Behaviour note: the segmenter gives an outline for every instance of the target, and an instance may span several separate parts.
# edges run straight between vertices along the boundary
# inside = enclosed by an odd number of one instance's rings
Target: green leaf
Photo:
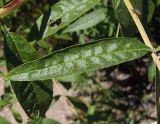
[[[27,123],[29,124],[60,124],[60,123],[54,120],[43,118],[39,118],[32,120]]]
[[[160,122],[160,73],[156,67],[156,79],[155,83],[156,89],[155,87],[156,93],[156,100],[157,114],[157,124],[159,124]]]
[[[20,112],[19,114],[14,108],[12,108],[10,109],[15,119],[18,123],[22,123],[23,120],[21,114],[20,116]]]
[[[98,9],[85,15],[72,24],[67,27],[64,31],[65,32],[72,32],[86,29],[94,26],[101,22],[105,19],[106,15],[105,16],[106,10],[106,8],[102,8]]]
[[[157,52],[159,52],[160,50],[160,46],[159,46],[154,50]]]
[[[59,34],[55,34],[54,37],[56,39],[68,40],[72,40],[72,39],[71,35],[65,33],[61,33]]]
[[[39,116],[45,116],[45,114],[49,107],[51,103],[52,99],[52,82],[50,81],[46,81],[42,82],[39,81],[35,82],[12,82],[12,87],[14,88],[14,92],[16,93],[17,98],[25,111],[29,117],[33,118]]]
[[[79,99],[75,97],[68,97],[70,96],[67,97],[74,106],[79,109],[85,112],[89,111],[88,110],[88,108],[85,103],[82,103],[84,102]]]
[[[28,61],[35,60],[33,59],[38,59],[39,57],[39,56],[35,49],[22,37],[16,34],[11,32],[7,32],[6,35],[6,41],[8,45],[10,50],[11,50],[11,52],[15,54],[15,55],[19,60],[24,62],[24,63]]]
[[[4,73],[2,72],[0,72],[0,78],[4,76]]]
[[[2,108],[8,105],[10,105],[16,102],[17,100],[13,94],[11,93],[6,93],[0,97],[0,109],[4,109]],[[6,82],[5,81],[5,83],[6,83]]]
[[[135,32],[136,34],[137,29],[135,24],[130,14],[123,1],[124,0],[112,0],[114,10],[118,20],[121,25],[124,36],[132,36]],[[133,4],[134,8],[139,9],[142,13],[142,0],[131,0],[129,1]]]
[[[64,82],[70,82],[75,83],[79,83],[84,81],[84,77],[83,74],[72,74],[74,75],[69,75],[62,77],[57,78],[57,80]]]
[[[27,63],[16,68],[10,71],[6,77],[6,79],[10,80],[19,81],[27,81],[40,80],[44,80],[69,75],[81,73],[95,70],[101,68],[108,67],[136,59],[143,56],[144,55],[149,51],[149,48],[139,41],[135,39],[129,38],[114,38],[110,39],[105,39],[90,43],[81,45],[79,45],[64,49],[53,53],[47,56],[37,60]]]
[[[124,0],[112,0],[114,10],[118,21],[121,25],[122,31],[124,36],[130,36],[134,35],[137,31],[137,29],[135,24],[127,8],[126,7],[126,6],[123,1]],[[155,6],[155,1],[153,0],[149,0],[145,1],[141,0],[130,0],[130,1],[132,4],[134,8],[134,9],[138,9],[142,14],[143,15],[138,15],[139,17],[142,21],[145,26],[145,27],[149,28],[145,25],[150,22],[153,16],[155,8],[156,4]]]
[[[78,18],[92,8],[101,1],[99,0],[64,0],[60,0],[60,1],[53,5],[50,10],[48,10],[45,14],[41,16],[37,19],[36,23],[30,33],[29,38],[31,40],[39,40],[54,34],[77,19]]]
[[[148,72],[148,80],[151,82],[154,80],[156,73],[155,74],[156,70],[156,66],[154,62],[153,62],[149,65]]]
[[[160,0],[156,0],[157,6],[160,5]]]
[[[2,117],[0,117],[0,124],[11,124],[6,118]]]
[[[51,81],[47,81],[39,82],[41,81],[33,82],[16,82],[12,81],[11,84],[14,91],[18,100],[26,113],[29,117],[34,117],[38,115],[40,116],[44,116],[46,114],[45,113],[49,107],[52,100],[52,83]],[[4,30],[5,36],[5,56],[7,63],[8,70],[9,70],[22,64],[25,62],[33,60],[39,58],[39,56],[35,49],[23,38],[19,36],[16,34],[9,32],[6,30],[5,32]]]
[[[153,16],[156,6],[153,0],[149,0],[148,2],[148,6],[147,11],[148,9],[147,14],[147,22],[150,22]]]
[[[88,110],[87,115],[91,116],[94,115],[96,108],[96,106],[95,105],[91,105]]]

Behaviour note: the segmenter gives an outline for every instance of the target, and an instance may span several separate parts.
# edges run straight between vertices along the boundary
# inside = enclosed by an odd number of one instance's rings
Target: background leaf
[[[153,62],[149,65],[148,70],[148,79],[150,82],[154,81],[154,80],[156,73],[155,74],[156,70],[156,66],[154,62]]]
[[[69,96],[67,97],[74,106],[79,109],[85,112],[89,111],[88,110],[88,108],[85,103],[82,103],[84,102],[79,99],[75,97],[71,97]]]
[[[69,75],[62,77],[57,78],[57,80],[64,82],[71,82],[75,83],[78,82],[76,83],[84,82],[84,79],[83,74],[72,74],[74,75]]]
[[[85,15],[72,24],[67,27],[64,31],[65,32],[72,32],[86,29],[92,27],[96,25],[105,19],[106,15],[105,16],[106,10],[105,8],[101,8],[99,9],[98,9]]]
[[[148,2],[147,11],[147,22],[150,22],[153,16],[156,6],[155,2],[153,0],[149,0]]]
[[[54,120],[43,118],[39,118],[32,120],[27,123],[29,124],[60,124],[60,123]]]
[[[105,39],[90,43],[81,45],[79,45],[61,50],[53,53],[47,56],[29,63],[27,63],[16,68],[9,72],[6,78],[9,80],[21,81],[42,80],[48,79],[69,75],[91,71],[101,68],[108,67],[139,58],[146,54],[149,50],[144,44],[139,41],[135,39],[129,38],[115,38],[111,39]]]
[[[133,21],[133,20],[128,11],[123,1],[124,0],[112,0],[114,10],[117,17],[117,19],[121,25],[122,31],[124,36],[130,36],[134,34],[136,34],[134,33],[138,30],[137,29],[134,22]],[[134,7],[140,11],[142,12],[142,0],[130,0]]]
[[[3,124],[11,124],[8,120],[3,117],[0,117],[0,123]]]
[[[39,82],[41,81],[33,82],[13,82],[12,80],[11,84],[14,91],[18,100],[29,117],[33,117],[38,115],[39,113],[39,116],[44,116],[44,115],[48,108],[52,100],[52,81],[47,81]],[[35,60],[33,59],[39,58],[39,56],[37,52],[35,50],[25,39],[21,37],[16,34],[8,32],[9,31],[4,31],[5,33],[5,55],[8,69],[10,70],[13,68],[30,60]]]
[[[23,121],[23,119],[19,112],[17,112],[14,108],[10,108],[11,111],[15,119],[18,123],[22,123]]]
[[[121,25],[122,31],[124,36],[130,36],[134,35],[137,31],[137,29],[133,21],[133,20],[128,11],[122,0],[112,0],[114,10],[117,17],[117,19]],[[140,0],[130,0],[134,8],[139,10],[142,14],[142,15],[138,17],[140,17],[142,21],[145,26],[146,30],[148,28],[147,25],[151,20],[153,16],[155,9],[156,5],[155,1],[151,0],[146,1]]]
[[[15,54],[15,55],[19,60],[25,62],[23,63],[39,58],[39,56],[35,49],[23,38],[20,36],[14,33],[10,32],[6,32],[6,41],[8,45],[10,50],[11,50],[11,52]]]
[[[37,19],[36,23],[30,33],[29,38],[31,40],[43,39],[44,38],[54,34],[60,30],[61,29],[68,25],[75,20],[92,8],[101,1],[99,0],[85,0],[81,1],[77,0],[60,0],[60,1],[53,5],[50,10],[48,10],[45,14],[41,16]]]
[[[160,50],[160,46],[159,46],[154,50],[157,52],[159,52]]]

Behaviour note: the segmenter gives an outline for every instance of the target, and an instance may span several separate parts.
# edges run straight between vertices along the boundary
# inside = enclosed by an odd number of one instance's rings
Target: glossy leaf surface
[[[41,82],[40,81],[34,82],[18,82],[12,81],[11,84],[14,91],[18,100],[29,117],[33,117],[38,115],[43,116],[47,110],[52,100],[52,83],[51,81],[47,81]],[[30,45],[25,39],[21,37],[16,34],[5,31],[5,55],[7,63],[8,70],[10,70],[15,67],[24,63],[25,62],[33,60],[37,58],[39,58],[39,56],[35,49],[31,46]]]
[[[96,25],[105,19],[105,17],[106,9],[104,8],[100,8],[102,9],[98,9],[85,15],[72,24],[67,27],[64,31],[65,32],[72,32],[86,29]]]
[[[60,0],[60,1],[53,5],[50,10],[49,10],[43,15],[38,18],[35,25],[32,30],[29,37],[30,40],[37,40],[42,39],[49,36],[54,34],[61,29],[68,25],[72,22],[74,21],[82,15],[92,8],[101,1],[99,0],[64,0]]]
[[[73,74],[86,72],[95,70],[101,68],[108,67],[139,58],[146,54],[149,50],[144,44],[139,41],[135,39],[129,38],[114,38],[112,39],[105,39],[90,43],[81,45],[79,45],[64,49],[53,53],[47,56],[37,60],[27,63],[16,68],[10,71],[6,77],[9,80],[21,81],[42,80],[54,78]]]

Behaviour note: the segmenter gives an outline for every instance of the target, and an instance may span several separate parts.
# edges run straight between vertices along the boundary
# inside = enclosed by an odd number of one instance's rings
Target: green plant
[[[9,72],[4,76],[5,80],[9,80],[18,100],[26,113],[31,119],[35,119],[28,123],[59,123],[51,120],[43,119],[48,108],[54,98],[52,96],[53,91],[52,86],[52,79],[55,84],[56,80],[61,80],[67,76],[71,76],[72,78],[83,73],[92,71],[99,69],[116,65],[137,59],[147,54],[151,55],[154,62],[160,71],[160,62],[155,49],[152,45],[140,21],[138,16],[133,7],[128,0],[111,0],[114,7],[115,16],[118,20],[117,33],[112,33],[116,38],[108,38],[96,40],[95,42],[86,43],[82,42],[83,44],[76,45],[52,52],[52,47],[45,43],[45,39],[50,39],[54,36],[61,39],[71,39],[66,33],[70,32],[73,36],[73,32],[77,32],[80,36],[85,37],[86,32],[81,33],[81,30],[85,30],[105,20],[105,15],[107,11],[104,7],[99,9],[95,9],[95,6],[101,7],[101,0],[60,0],[52,6],[42,15],[37,19],[34,25],[28,33],[29,34],[26,39],[21,36],[17,33],[11,33],[5,24],[5,21],[1,20],[1,26],[4,38],[5,50],[5,56]],[[83,114],[89,118],[94,114],[95,105],[88,108],[79,100],[65,96],[68,102],[80,108],[89,109]],[[0,12],[1,19],[5,17],[14,9],[28,1],[12,0],[11,4],[5,6]],[[135,38],[122,37],[118,37],[120,34],[126,36],[132,36],[136,31],[135,24],[136,24],[144,42],[144,43]],[[159,88],[158,81],[156,81],[156,93],[158,123],[160,123],[159,106]],[[36,50],[37,47],[41,47],[47,50],[41,55],[48,54],[42,57]],[[125,7],[127,7],[135,23],[131,22],[131,18],[123,19],[127,14],[122,12],[128,12]],[[134,6],[139,6],[141,2],[137,0],[132,0]],[[131,32],[127,32],[128,25],[133,25]],[[147,22],[150,21],[153,9],[149,14]],[[113,24],[110,30],[115,30]],[[74,115],[78,115],[76,111],[73,110]],[[93,29],[91,34],[96,34]],[[158,80],[158,75],[156,75],[156,79]],[[90,9],[92,12],[87,13]],[[13,8],[10,6],[15,5]],[[125,123],[128,123],[127,119]],[[18,4],[15,2],[18,1]],[[80,121],[81,117],[79,117]]]

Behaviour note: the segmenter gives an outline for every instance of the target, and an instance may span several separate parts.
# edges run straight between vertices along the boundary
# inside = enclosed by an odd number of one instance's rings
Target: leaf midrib
[[[21,60],[24,61],[23,57],[22,57],[20,53],[19,55],[20,52],[17,46],[14,41],[15,41],[11,35],[10,32],[7,31],[9,37],[11,38],[12,42],[16,48],[17,51],[19,56],[20,56]],[[14,35],[13,33],[14,37],[16,36]]]
[[[110,54],[108,55],[112,54],[123,53],[124,52],[125,53],[126,52],[137,51],[150,50],[146,48],[141,48],[143,49],[132,49],[120,51],[114,52],[109,52],[105,54],[105,55]],[[8,76],[11,77],[19,75],[33,72],[43,70],[41,69],[45,70],[46,69],[54,66],[63,64],[64,62],[62,63],[56,64],[48,67],[35,70],[22,73],[14,75]],[[104,55],[104,53],[103,54],[99,54],[94,57],[96,57]],[[72,62],[70,61],[68,61],[66,63],[65,61],[66,64]],[[76,59],[71,61],[73,61],[75,61],[79,59],[80,58]],[[125,60],[127,60],[126,58]],[[90,55],[90,57],[91,57],[91,56]],[[29,63],[28,62],[28,64],[29,64]],[[22,64],[22,66],[23,66],[23,65]],[[15,69],[16,69],[16,68],[15,67]],[[14,69],[13,70],[14,72]]]
[[[12,42],[16,48],[17,51],[19,55],[20,56],[22,61],[24,62],[24,60],[22,56],[20,55],[22,54],[19,54],[20,52],[17,45],[14,41],[15,41],[13,37],[12,36],[13,35],[15,38],[16,36],[17,35],[13,34],[11,35],[9,31],[8,33],[8,36],[11,38]],[[33,89],[34,92],[33,92],[36,98],[36,102],[37,100],[38,102],[37,101],[38,105],[39,107],[39,101],[36,94],[34,88],[33,83],[32,85],[32,81],[27,85],[31,85]]]

